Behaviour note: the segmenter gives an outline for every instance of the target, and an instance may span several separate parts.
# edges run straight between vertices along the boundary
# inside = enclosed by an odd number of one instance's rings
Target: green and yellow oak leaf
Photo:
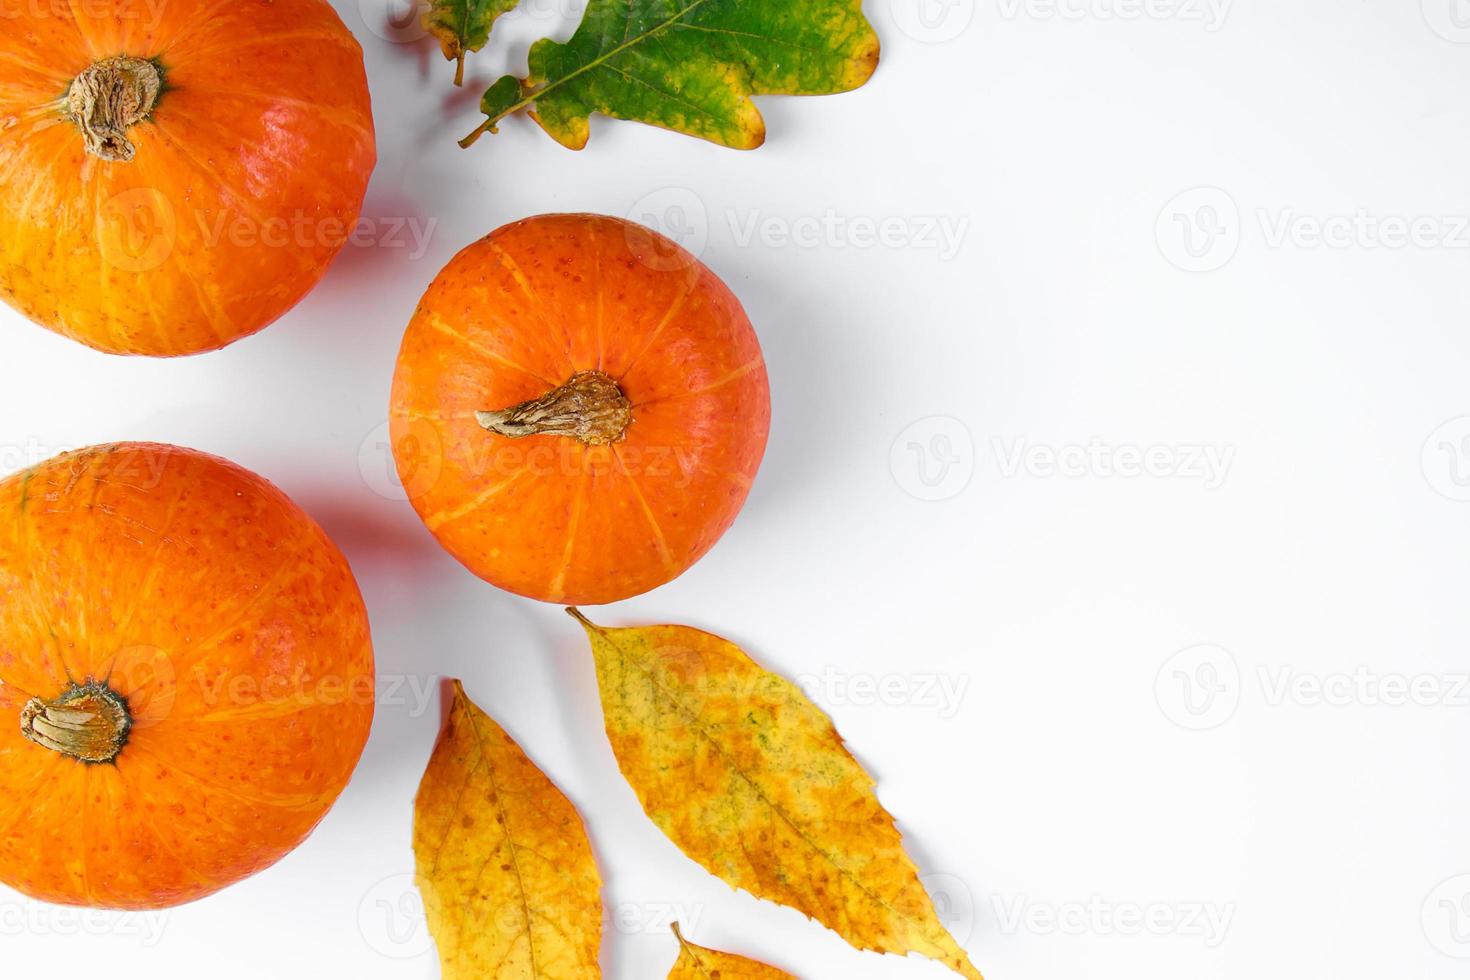
[[[790,974],[762,963],[731,954],[704,948],[687,941],[676,923],[672,928],[681,948],[679,956],[666,980],[798,980]]]
[[[849,91],[863,85],[877,68],[879,39],[862,12],[862,0],[590,0],[582,24],[566,43],[543,38],[530,48],[528,78],[503,77],[487,90],[480,105],[488,120],[462,144],[467,145],[511,114],[526,107],[546,132],[568,148],[579,149],[587,144],[592,113],[651,124],[740,149],[757,148],[765,139],[765,124],[750,96],[771,94],[816,95]]]
[[[837,932],[857,949],[904,955],[915,951],[972,980],[981,976],[942,924],[891,817],[877,801],[873,781],[846,748],[830,719],[791,682],[758,666],[742,649],[717,636],[687,627],[601,628],[570,609],[587,630],[595,660],[606,730],[619,766],[650,817],[684,853],[732,886],[798,910]]]
[[[501,15],[515,8],[520,0],[431,0],[421,16],[424,27],[437,39],[446,59],[456,62],[455,85],[462,85],[466,53],[481,50],[488,41],[494,21]]]
[[[419,887],[423,896],[428,924],[438,946],[444,980],[586,980],[600,975],[599,956],[603,914],[600,878],[582,820],[571,803],[528,758],[504,730],[468,699],[460,683],[454,682],[449,717],[433,752],[416,799],[413,838]]]

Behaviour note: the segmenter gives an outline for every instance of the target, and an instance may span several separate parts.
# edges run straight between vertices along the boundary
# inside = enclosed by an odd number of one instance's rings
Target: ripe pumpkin
[[[473,572],[505,589],[540,600],[581,604],[607,603],[642,593],[675,578],[699,559],[730,526],[747,497],[766,445],[770,414],[768,381],[759,342],[737,299],[709,269],[668,239],[631,222],[594,215],[548,215],[509,224],[459,253],[430,286],[406,331],[393,384],[390,437],[399,474],[415,509],[443,546]]]
[[[261,329],[290,309],[322,278],[328,264],[355,230],[376,150],[361,48],[325,0],[238,0],[234,2],[158,2],[151,0],[68,2],[9,3],[0,30],[0,262],[0,296],[23,314],[53,330],[107,352],[169,356],[213,350]]]
[[[166,445],[122,444],[69,453],[0,482],[0,783],[0,881],[36,898],[55,903],[126,909],[164,908],[206,896],[276,862],[304,839],[343,790],[363,748],[373,715],[373,659],[364,605],[346,560],[307,515],[268,482],[222,459]]]

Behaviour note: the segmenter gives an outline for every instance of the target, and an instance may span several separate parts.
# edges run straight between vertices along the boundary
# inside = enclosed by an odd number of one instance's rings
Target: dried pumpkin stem
[[[105,684],[90,682],[84,685],[76,685],[52,702],[33,697],[23,708],[20,717],[22,735],[34,743],[86,763],[110,763],[118,757],[127,741],[132,725],[132,718],[125,699]]]
[[[145,59],[123,56],[115,56],[95,62],[73,80],[65,98],[64,115],[78,125],[83,134],[87,151],[105,160],[118,162],[131,160],[137,151],[127,134],[129,129],[147,117],[154,109],[162,88],[162,73],[156,64]]]
[[[615,442],[622,438],[632,420],[632,405],[614,379],[601,371],[577,372],[565,383],[540,397],[502,410],[476,412],[476,419],[485,429],[512,438],[547,434],[573,437],[588,445],[603,445]]]

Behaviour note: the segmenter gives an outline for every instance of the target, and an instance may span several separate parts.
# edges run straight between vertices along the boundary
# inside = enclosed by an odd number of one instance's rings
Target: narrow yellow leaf
[[[878,804],[872,779],[847,750],[829,718],[792,683],[759,667],[736,645],[703,631],[671,625],[616,629],[597,627],[571,608],[588,633],[595,658],[607,733],[620,767],[650,817],[685,854],[734,887],[797,909],[837,932],[858,949],[898,954],[921,953],[972,980],[982,977],[940,921],[891,816]]]
[[[449,719],[439,738],[421,784],[415,806],[414,837],[418,884],[424,899],[428,923],[439,949],[444,980],[583,980],[600,977],[599,956],[602,922],[601,881],[585,828],[575,808],[500,726],[469,700],[459,682],[454,681]]]
[[[675,923],[673,930],[681,946],[680,955],[666,980],[798,980],[792,975],[762,963],[728,953],[707,949],[688,942],[681,933],[679,926]]]

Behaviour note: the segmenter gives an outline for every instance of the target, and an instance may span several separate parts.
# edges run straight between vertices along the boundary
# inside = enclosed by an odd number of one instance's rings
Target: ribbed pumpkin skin
[[[125,444],[70,453],[0,482],[0,835],[0,882],[48,902],[125,909],[165,908],[208,895],[276,862],[305,838],[344,789],[363,748],[373,715],[373,660],[366,611],[346,559],[307,515],[268,482],[224,460],[170,445]],[[30,698],[52,699],[87,679],[104,680],[127,701],[135,726],[114,763],[87,764],[24,738],[18,718]]]
[[[390,435],[399,474],[414,507],[442,545],[472,571],[502,588],[546,602],[605,604],[645,592],[677,577],[707,552],[728,528],[745,502],[766,446],[770,416],[768,378],[757,336],[737,299],[707,267],[669,240],[629,221],[592,215],[547,215],[510,224],[462,251],[438,276],[420,303],[403,341],[393,387]],[[586,370],[614,377],[633,407],[625,438],[608,445],[585,445],[571,436],[543,434],[514,438],[486,431],[474,415],[534,399]]]
[[[41,0],[8,4],[0,29],[0,247],[0,297],[35,322],[95,348],[112,353],[175,356],[215,349],[261,329],[286,312],[317,284],[358,220],[376,150],[361,48],[325,0],[92,0],[83,4]],[[165,72],[165,88],[151,116],[130,129],[137,155],[129,161],[108,161],[87,152],[78,126],[61,115],[62,103],[74,78],[99,60],[120,55],[156,61]]]

